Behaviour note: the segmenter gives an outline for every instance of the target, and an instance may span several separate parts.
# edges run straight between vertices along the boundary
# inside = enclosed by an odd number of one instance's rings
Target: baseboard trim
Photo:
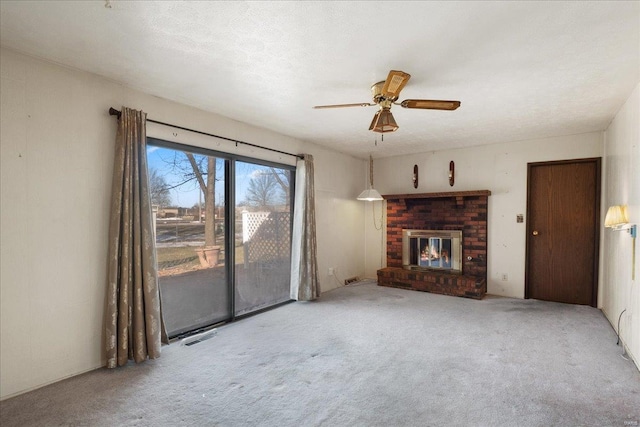
[[[43,383],[36,385],[30,387],[11,394],[0,397],[0,401],[2,401],[36,390],[58,382],[80,375],[93,371],[104,368],[105,363],[100,364],[102,365],[83,370],[76,373],[71,374]]]

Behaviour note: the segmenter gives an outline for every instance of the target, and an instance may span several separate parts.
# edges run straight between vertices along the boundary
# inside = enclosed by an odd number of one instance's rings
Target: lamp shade
[[[372,188],[363,191],[357,198],[357,200],[366,201],[379,201],[383,200],[383,198],[380,194],[379,192]]]
[[[627,212],[627,207],[624,205],[616,205],[608,208],[605,218],[604,226],[608,228],[619,228],[629,223]]]
[[[382,108],[377,112],[376,112],[370,126],[369,130],[380,133],[392,132],[397,130],[398,126],[389,108]]]

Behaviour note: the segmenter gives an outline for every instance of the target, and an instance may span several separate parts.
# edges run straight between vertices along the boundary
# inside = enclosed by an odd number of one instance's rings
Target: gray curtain
[[[113,175],[110,225],[108,241],[108,280],[105,319],[106,356],[108,369],[124,365],[131,359],[138,363],[150,358],[160,357],[161,341],[168,342],[161,314],[160,294],[157,277],[157,267],[152,216],[149,191],[146,155],[146,113],[123,107],[118,124]]]
[[[303,159],[297,160],[295,187],[294,214],[292,240],[292,257],[290,290],[292,299],[300,301],[308,301],[313,300],[320,296],[320,288],[318,278],[316,234],[315,209],[314,170],[312,155],[304,155]]]

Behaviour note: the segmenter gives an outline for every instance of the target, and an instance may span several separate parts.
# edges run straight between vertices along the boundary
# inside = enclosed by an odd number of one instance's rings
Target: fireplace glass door
[[[443,238],[433,237],[431,238],[416,238],[415,241],[416,249],[420,249],[419,263],[418,261],[419,266],[424,267],[442,268],[449,269],[451,268],[451,256],[452,238]]]
[[[462,231],[432,230],[403,230],[403,267],[407,268],[428,269],[438,269],[447,270],[451,272],[462,272]]]

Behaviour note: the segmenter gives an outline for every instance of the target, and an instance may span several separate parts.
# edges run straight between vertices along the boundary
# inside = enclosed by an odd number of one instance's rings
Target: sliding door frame
[[[289,165],[264,160],[191,145],[168,141],[152,137],[147,137],[147,145],[170,149],[178,151],[186,151],[191,153],[219,158],[224,160],[225,168],[225,218],[224,222],[225,232],[225,270],[229,295],[229,306],[230,316],[228,320],[215,323],[209,326],[232,321],[260,313],[287,303],[292,300],[280,303],[248,313],[236,316],[235,309],[236,274],[235,269],[236,262],[235,249],[235,211],[236,197],[235,193],[236,181],[236,161],[288,170],[292,175],[290,182],[290,231],[292,231],[293,224],[295,192],[295,181],[296,167]],[[201,327],[196,330],[206,329]]]

